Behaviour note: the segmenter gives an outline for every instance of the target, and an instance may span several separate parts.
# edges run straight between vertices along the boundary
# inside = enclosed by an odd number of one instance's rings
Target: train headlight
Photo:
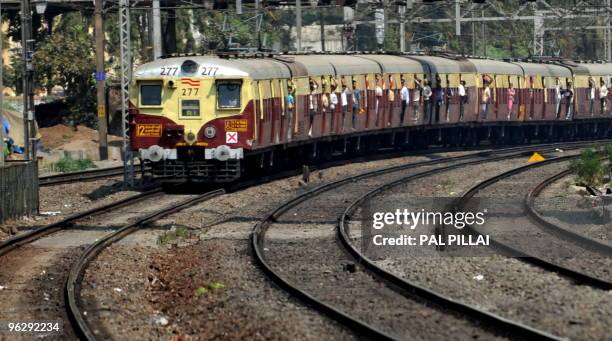
[[[194,133],[190,131],[185,137],[186,141],[191,144],[193,144],[196,140],[196,135]]]
[[[216,135],[216,128],[213,126],[206,126],[204,132],[205,137],[211,139],[215,137]]]

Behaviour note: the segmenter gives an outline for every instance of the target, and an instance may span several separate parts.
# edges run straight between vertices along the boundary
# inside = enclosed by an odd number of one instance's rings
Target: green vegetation
[[[570,167],[576,175],[577,182],[589,186],[596,186],[602,184],[605,175],[604,164],[601,158],[601,154],[594,149],[588,148],[581,153],[580,157],[572,162]]]
[[[199,297],[203,295],[208,294],[210,291],[217,290],[225,288],[225,284],[218,282],[212,282],[203,287],[198,287],[198,288],[194,290],[194,296]]]
[[[189,232],[186,226],[178,226],[174,230],[166,232],[165,232],[160,236],[159,236],[157,241],[158,245],[163,245],[172,244],[176,243],[179,239],[183,239],[188,237],[189,236]]]
[[[71,157],[69,153],[63,158],[57,162],[53,164],[52,168],[62,173],[80,171],[92,168],[97,168],[97,167],[92,160],[88,158],[76,160]]]

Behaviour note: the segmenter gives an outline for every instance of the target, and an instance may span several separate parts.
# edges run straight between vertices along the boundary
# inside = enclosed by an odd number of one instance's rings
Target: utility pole
[[[612,60],[612,33],[610,25],[612,24],[610,14],[610,9],[612,1],[611,0],[607,0],[606,14],[605,23],[606,28],[605,29],[605,53],[606,61],[608,61]]]
[[[457,40],[459,43],[461,49],[461,53],[464,53],[464,47],[463,42],[461,38],[461,17],[460,2],[459,0],[455,0],[455,33]]]
[[[159,59],[162,55],[162,49],[161,26],[161,19],[160,4],[159,0],[152,0],[152,34],[153,56],[153,60]]]
[[[486,57],[487,57],[487,43],[485,27],[485,21],[483,20],[481,24],[481,29],[483,45],[483,56]],[[481,13],[481,17],[484,18],[484,10],[482,10]]]
[[[302,19],[301,4],[301,0],[296,0],[296,30],[297,52],[302,52],[302,37],[301,33],[302,29]]]
[[[99,160],[108,160],[108,146],[107,137],[108,129],[106,109],[105,86],[105,82],[106,76],[104,66],[104,39],[105,41],[103,25],[103,0],[95,0],[94,21],[95,30],[96,58],[96,81],[97,103],[98,128],[99,140]]]
[[[121,100],[122,122],[123,147],[124,167],[124,188],[134,186],[134,162],[130,144],[129,100],[131,76],[131,50],[130,27],[130,19],[129,0],[120,0],[119,5],[119,22],[120,44],[121,81]]]
[[[31,13],[29,0],[21,0],[20,8],[21,12],[22,44],[22,58],[24,62],[23,69],[22,87],[23,93],[23,111],[24,133],[24,160],[35,160],[36,157],[34,148],[31,148],[31,135],[34,117],[33,86],[32,88],[33,78],[33,70],[32,59],[33,51],[31,35]]]
[[[406,52],[405,41],[405,17],[406,7],[404,6],[399,6],[399,16],[400,22],[399,26],[400,50],[402,53]]]
[[[320,35],[321,47],[321,51],[326,51],[325,40],[325,26],[323,10],[324,9],[320,8],[318,9],[318,13],[320,28]]]

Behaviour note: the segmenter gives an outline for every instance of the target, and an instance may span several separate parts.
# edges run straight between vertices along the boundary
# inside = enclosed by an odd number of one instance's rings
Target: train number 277
[[[168,76],[172,76],[176,75],[177,71],[178,71],[178,67],[161,67],[161,70],[160,75]]]

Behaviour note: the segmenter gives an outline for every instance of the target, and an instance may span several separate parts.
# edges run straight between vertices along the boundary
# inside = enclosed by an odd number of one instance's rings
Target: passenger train
[[[605,103],[612,92],[601,102],[599,95],[602,83],[606,88],[611,85],[612,63],[557,60],[534,62],[513,60],[505,61],[448,55],[392,54],[275,54],[262,55],[217,54],[201,56],[178,56],[159,59],[134,69],[130,98],[130,129],[131,147],[156,178],[208,182],[228,182],[239,178],[247,172],[265,172],[275,167],[386,149],[419,148],[435,145],[473,146],[485,141],[492,144],[500,144],[607,137],[611,136],[612,106]],[[409,90],[408,103],[403,105],[402,84]],[[426,85],[432,90],[430,101],[426,101]],[[424,111],[428,104],[437,121]],[[458,95],[461,84],[465,90],[465,97]],[[508,90],[511,83],[514,89],[514,96]]]

